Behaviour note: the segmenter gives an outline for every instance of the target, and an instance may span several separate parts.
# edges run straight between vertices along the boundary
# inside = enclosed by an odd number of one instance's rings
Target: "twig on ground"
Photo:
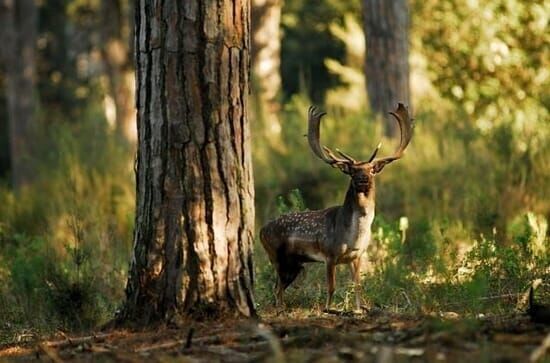
[[[61,349],[69,346],[73,346],[91,341],[96,342],[102,342],[107,338],[114,335],[110,333],[101,334],[81,337],[72,338],[63,334],[65,340],[46,342],[42,343],[48,347]]]

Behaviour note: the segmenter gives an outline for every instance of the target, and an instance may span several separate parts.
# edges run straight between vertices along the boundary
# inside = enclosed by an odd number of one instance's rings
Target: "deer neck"
[[[344,202],[340,210],[340,213],[344,219],[350,220],[352,218],[356,218],[374,213],[375,201],[375,186],[373,180],[368,191],[358,191],[351,180],[348,188]]]
[[[375,206],[374,207],[375,197],[374,183],[367,191],[358,191],[355,187],[352,182],[349,187],[343,205],[338,208],[336,213],[334,234],[333,239],[338,243],[336,251],[338,264],[348,262],[361,255],[367,247],[370,240],[372,222],[374,218]]]

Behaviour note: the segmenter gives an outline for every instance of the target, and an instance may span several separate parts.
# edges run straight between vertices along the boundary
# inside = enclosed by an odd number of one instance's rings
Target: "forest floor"
[[[259,321],[245,320],[226,320],[214,322],[189,322],[178,328],[166,327],[139,331],[123,330],[104,331],[85,336],[70,336],[60,333],[42,341],[31,340],[0,347],[0,361],[107,362],[121,361],[126,362],[311,362],[343,362],[352,361],[385,363],[406,362],[550,362],[550,326],[533,324],[525,315],[486,316],[473,319],[462,318],[454,313],[447,313],[437,317],[419,315],[415,316],[382,312],[355,315],[350,313],[314,313],[294,310],[280,314],[265,313]]]

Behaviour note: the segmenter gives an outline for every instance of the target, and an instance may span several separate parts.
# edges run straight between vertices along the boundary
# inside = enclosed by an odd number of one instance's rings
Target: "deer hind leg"
[[[288,262],[287,260],[284,264],[280,265],[279,273],[278,273],[281,284],[283,290],[287,288],[296,278],[304,268],[302,264],[295,261],[290,258]]]
[[[277,279],[277,281],[275,287],[275,296],[276,304],[275,302],[276,307],[282,307],[284,306],[283,295],[284,289],[283,284],[278,274]]]
[[[355,303],[355,307],[356,311],[360,311],[360,307],[361,299],[360,297],[361,293],[361,283],[360,278],[361,274],[361,259],[357,258],[350,263],[350,269],[351,271],[354,284]]]
[[[281,306],[283,302],[283,293],[286,288],[292,283],[304,268],[302,264],[291,256],[287,256],[283,259],[281,259],[277,265],[277,272],[278,276],[275,294],[276,294],[276,302],[277,306]]]
[[[336,264],[332,261],[327,261],[326,263],[327,285],[327,299],[326,303],[325,310],[329,310],[332,302],[332,298],[335,290],[336,280],[335,282],[336,272]]]

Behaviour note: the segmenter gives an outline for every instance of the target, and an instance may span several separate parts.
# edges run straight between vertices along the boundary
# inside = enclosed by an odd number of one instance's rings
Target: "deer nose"
[[[360,177],[353,180],[356,187],[361,189],[368,188],[370,184],[369,178],[367,177]]]
[[[369,182],[369,178],[366,176],[359,176],[354,178],[355,182],[361,184],[367,183]]]

